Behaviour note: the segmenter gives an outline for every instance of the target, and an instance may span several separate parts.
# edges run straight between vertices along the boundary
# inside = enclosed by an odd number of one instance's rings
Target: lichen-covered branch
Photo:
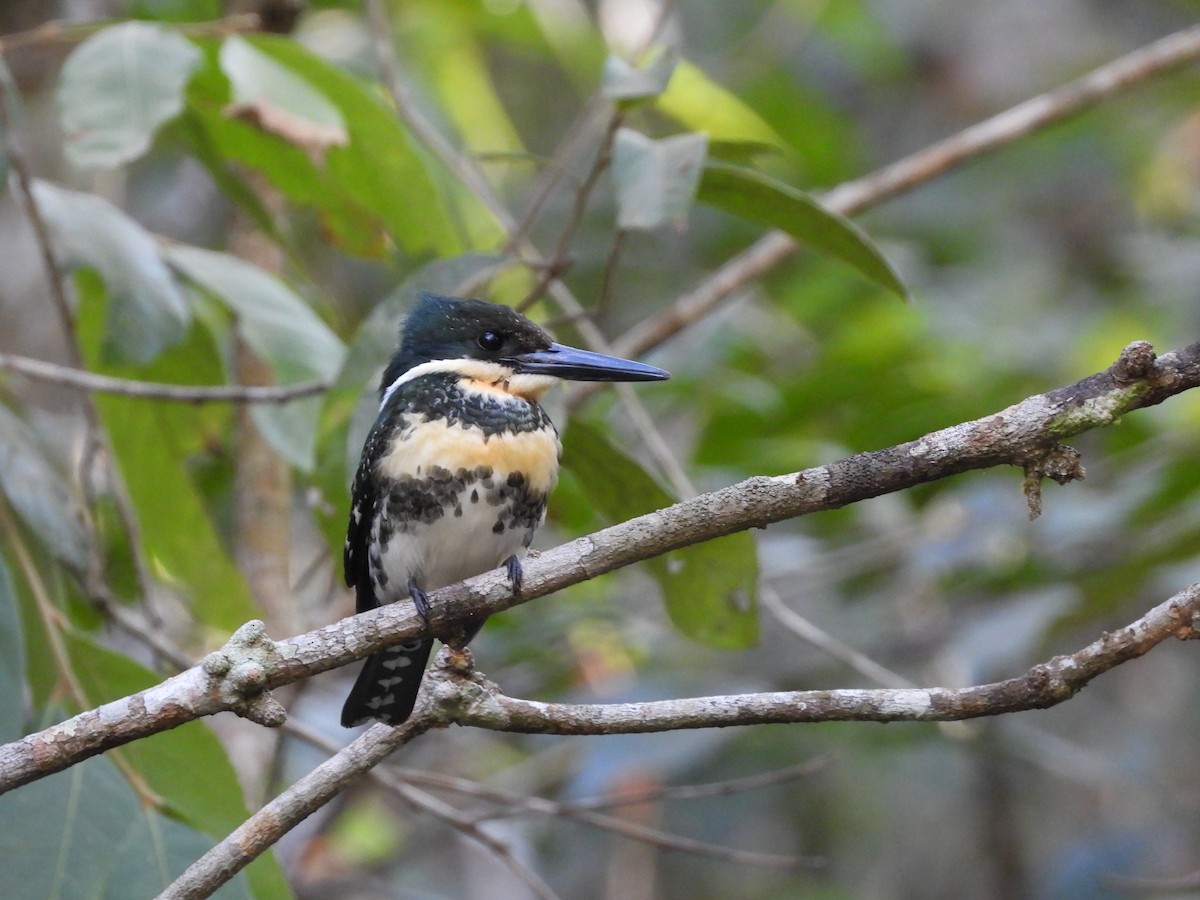
[[[451,713],[456,723],[504,731],[558,735],[623,734],[754,724],[844,721],[889,722],[912,721],[956,721],[1054,706],[1071,698],[1098,675],[1145,653],[1167,639],[1200,639],[1200,584],[1193,584],[1122,629],[1104,633],[1099,639],[1074,654],[1059,656],[1033,667],[1024,675],[995,683],[959,688],[851,689],[760,693],[619,704],[550,704],[510,698],[474,685],[470,693],[473,699],[466,709]],[[455,680],[455,675],[436,671],[431,678]]]

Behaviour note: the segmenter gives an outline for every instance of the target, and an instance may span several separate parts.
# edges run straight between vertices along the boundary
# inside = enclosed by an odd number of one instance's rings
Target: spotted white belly
[[[408,581],[412,577],[423,590],[431,591],[501,566],[513,555],[523,558],[543,515],[533,527],[507,528],[498,534],[495,529],[498,518],[498,509],[483,500],[471,503],[469,488],[462,498],[461,517],[449,512],[429,523],[422,523],[411,531],[394,533],[383,547],[373,541],[372,551],[379,549],[378,562],[374,551],[371,555],[372,578],[379,587],[377,594],[381,601],[387,603],[409,598]],[[379,585],[377,566],[387,574],[386,584]]]

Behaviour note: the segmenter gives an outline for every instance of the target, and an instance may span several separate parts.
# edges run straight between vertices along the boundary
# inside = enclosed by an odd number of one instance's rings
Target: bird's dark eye
[[[495,331],[488,330],[481,333],[477,339],[477,343],[483,350],[491,352],[498,351],[503,346],[503,335]]]

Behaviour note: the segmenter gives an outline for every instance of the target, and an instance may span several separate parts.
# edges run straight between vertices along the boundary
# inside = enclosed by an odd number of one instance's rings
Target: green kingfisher
[[[410,597],[422,619],[429,615],[427,592],[504,565],[515,592],[520,590],[522,560],[545,516],[547,499],[557,479],[561,445],[554,425],[538,401],[557,379],[606,382],[664,380],[669,373],[656,367],[558,344],[539,326],[508,307],[482,301],[421,293],[403,326],[399,346],[381,379],[379,413],[365,444],[354,480],[344,558],[345,581],[355,590],[358,613]],[[373,718],[393,726],[406,721],[414,706],[433,641],[423,636],[370,655],[344,705],[340,722],[348,728]],[[454,642],[463,646],[483,624],[483,620],[466,624]]]

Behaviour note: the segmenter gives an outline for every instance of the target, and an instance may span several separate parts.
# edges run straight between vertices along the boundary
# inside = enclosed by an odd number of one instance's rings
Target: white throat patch
[[[466,390],[477,392],[493,392],[501,395],[518,397],[535,403],[557,381],[553,376],[525,374],[514,374],[510,368],[497,363],[471,359],[451,359],[447,360],[435,360],[417,365],[403,373],[388,386],[382,395],[379,408],[381,412],[397,388],[406,383],[429,374],[448,373],[458,374],[461,386]]]

